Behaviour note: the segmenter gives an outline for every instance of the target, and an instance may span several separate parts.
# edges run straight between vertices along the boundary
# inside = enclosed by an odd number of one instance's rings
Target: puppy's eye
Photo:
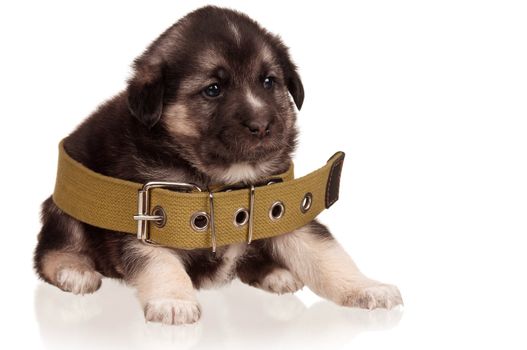
[[[263,81],[263,87],[266,89],[271,89],[273,87],[274,83],[274,78],[272,77],[266,77]]]
[[[215,83],[206,87],[203,91],[204,94],[208,97],[214,98],[219,96],[221,92],[221,88],[220,88],[219,84]]]

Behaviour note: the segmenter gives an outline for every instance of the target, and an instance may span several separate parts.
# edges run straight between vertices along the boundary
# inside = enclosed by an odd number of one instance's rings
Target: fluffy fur
[[[99,173],[141,183],[154,180],[192,182],[204,187],[235,182],[252,183],[285,170],[295,148],[297,135],[295,105],[300,110],[304,97],[302,82],[284,44],[244,14],[211,6],[190,13],[160,35],[134,63],[134,72],[126,89],[101,106],[66,139],[65,148],[73,158]],[[121,279],[136,288],[147,320],[172,324],[192,323],[199,319],[201,311],[195,295],[197,289],[222,285],[237,277],[247,284],[275,293],[293,292],[306,285],[318,294],[341,305],[369,308],[394,306],[402,303],[398,288],[371,280],[361,274],[351,259],[324,226],[315,221],[300,229],[276,238],[254,241],[251,245],[241,244],[219,247],[215,255],[208,249],[185,250],[146,246],[130,235],[109,231],[82,223],[64,214],[49,197],[42,205],[42,225],[34,257],[35,269],[42,279],[66,291],[83,294],[93,292],[99,288],[102,276]],[[209,90],[220,92],[209,96]]]

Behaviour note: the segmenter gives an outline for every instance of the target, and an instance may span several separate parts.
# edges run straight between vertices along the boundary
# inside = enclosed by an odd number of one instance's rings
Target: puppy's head
[[[295,125],[295,105],[300,110],[304,97],[303,86],[286,48],[279,38],[267,32],[247,16],[234,11],[209,6],[192,12],[163,33],[135,62],[135,73],[128,85],[128,102],[130,110],[145,129],[165,132],[178,150],[193,166],[206,173],[213,174],[241,164],[252,166],[265,172],[277,167],[286,160],[294,149],[297,131]]]

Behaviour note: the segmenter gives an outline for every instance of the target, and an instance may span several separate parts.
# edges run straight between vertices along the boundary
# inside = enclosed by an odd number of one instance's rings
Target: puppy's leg
[[[43,280],[58,287],[63,290],[77,294],[92,293],[100,287],[102,276],[95,270],[93,261],[84,251],[84,229],[81,223],[64,213],[48,198],[42,205],[42,217],[43,225],[38,237],[38,242],[34,256],[34,265],[37,272]]]
[[[184,324],[196,322],[200,318],[201,310],[196,298],[196,294],[191,280],[179,258],[174,251],[166,248],[146,245],[137,241],[132,241],[126,245],[123,258],[124,268],[124,279],[137,289],[139,299],[144,309],[146,321],[159,322],[166,324]]]
[[[319,295],[341,305],[371,309],[378,308],[389,308],[403,303],[400,293],[397,287],[370,279],[363,275],[349,256],[332,236],[325,226],[313,220],[313,222],[291,233],[276,237],[272,239],[274,256],[281,261],[311,289]]]
[[[279,294],[292,293],[302,288],[304,284],[290,271],[282,264],[277,261],[271,254],[270,250],[271,246],[266,240],[253,241],[248,247],[248,250],[243,259],[238,261],[236,272],[241,281],[252,286],[271,292]]]

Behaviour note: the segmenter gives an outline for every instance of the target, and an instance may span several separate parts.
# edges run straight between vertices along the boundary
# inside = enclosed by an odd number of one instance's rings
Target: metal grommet
[[[166,214],[164,210],[161,206],[155,206],[152,211],[152,215],[154,216],[158,216],[161,218],[160,219],[153,221],[155,226],[161,228],[165,226],[166,222]]]
[[[279,219],[283,216],[285,212],[285,208],[284,204],[280,201],[276,201],[278,202],[273,203],[269,210],[269,218],[274,221],[275,221]]]
[[[233,223],[234,221],[234,226],[239,227],[241,227],[247,224],[249,219],[249,211],[245,208],[239,208],[234,214]]]
[[[210,218],[208,214],[204,212],[197,212],[192,215],[190,222],[191,226],[195,231],[200,232],[206,231],[208,227],[210,222]]]
[[[312,197],[313,199],[312,193],[309,192],[305,194],[302,200],[300,205],[300,209],[302,213],[305,213],[311,208],[312,204]]]

